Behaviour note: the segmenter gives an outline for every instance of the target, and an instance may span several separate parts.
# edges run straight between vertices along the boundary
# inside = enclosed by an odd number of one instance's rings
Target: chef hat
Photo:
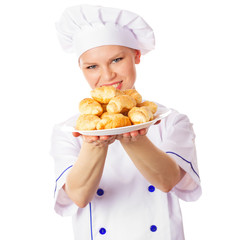
[[[107,45],[118,45],[140,50],[142,54],[145,54],[154,48],[155,40],[153,31],[149,25],[137,14],[124,10],[99,6],[83,5],[71,7],[65,10],[56,26],[60,43],[63,49],[67,52],[75,52],[79,58],[79,56],[86,51],[92,48]]]

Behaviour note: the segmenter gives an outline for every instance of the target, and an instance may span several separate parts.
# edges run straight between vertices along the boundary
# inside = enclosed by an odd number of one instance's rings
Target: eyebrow
[[[88,62],[90,63],[86,62],[85,62],[81,64],[81,60],[80,63],[80,65],[84,66],[85,65],[91,66],[94,65],[98,65],[96,63],[92,63]]]
[[[112,60],[116,59],[118,57],[120,57],[118,56],[124,54],[124,51],[121,51],[119,52],[108,59]],[[97,63],[95,62],[85,62],[80,65],[84,66],[85,64],[85,66],[88,65],[88,66],[97,65]],[[79,62],[81,63],[81,61]]]

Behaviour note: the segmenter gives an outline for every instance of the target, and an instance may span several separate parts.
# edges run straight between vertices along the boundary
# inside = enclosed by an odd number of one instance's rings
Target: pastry
[[[92,130],[109,129],[123,127],[147,122],[153,120],[153,114],[156,113],[158,107],[155,103],[150,101],[146,101],[142,102],[142,96],[134,89],[128,89],[124,91],[119,90],[112,86],[103,86],[93,89],[91,93],[92,98],[85,98],[79,103],[79,107],[80,115],[76,123],[76,130]]]
[[[147,101],[145,101],[137,105],[139,107],[145,106],[149,107],[153,114],[156,113],[158,107],[157,104],[153,103],[155,102]]]
[[[111,114],[113,113],[105,112],[100,116],[101,119],[110,114]]]
[[[103,113],[103,109],[100,103],[99,103],[93,99],[91,98],[86,98],[82,100],[79,104],[79,108],[80,114],[93,114],[99,116]]]
[[[128,126],[132,125],[131,124],[131,122],[129,118],[119,113],[115,114],[106,113],[102,118],[97,124],[97,128],[98,130],[105,129],[109,129],[121,127]]]
[[[107,106],[107,112],[112,113],[123,113],[130,110],[132,108],[136,106],[136,100],[132,97],[128,95],[119,95],[119,96],[112,98]]]
[[[142,96],[138,93],[136,89],[128,89],[124,91],[124,94],[132,96],[136,101],[137,105],[138,104],[142,102]]]
[[[152,120],[153,118],[153,114],[149,107],[144,106],[142,107],[135,107],[131,109],[128,113],[128,116],[133,124],[139,124],[147,122]]]
[[[103,112],[107,112],[106,111],[107,104],[101,104],[102,108],[103,108]]]
[[[97,128],[96,129],[97,124],[100,120],[101,119],[97,116],[92,114],[82,114],[82,116],[81,114],[77,120],[75,129],[78,130],[96,130]]]
[[[99,102],[99,103],[108,104],[111,99],[112,98],[121,94],[123,94],[121,90],[119,90],[112,86],[101,86],[103,87],[99,87],[92,90],[91,93],[92,98]]]

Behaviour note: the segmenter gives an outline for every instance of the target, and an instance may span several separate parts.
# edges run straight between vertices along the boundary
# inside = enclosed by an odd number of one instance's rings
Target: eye
[[[114,63],[116,63],[122,60],[124,58],[119,57],[121,58],[117,58],[112,61]]]
[[[92,65],[85,68],[89,69],[94,69],[98,66],[96,65]]]

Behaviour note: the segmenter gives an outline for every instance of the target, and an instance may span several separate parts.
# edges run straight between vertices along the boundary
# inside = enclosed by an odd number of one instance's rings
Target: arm
[[[114,139],[109,137],[104,140],[104,136],[101,142],[97,137],[83,137],[84,140],[77,160],[76,162],[70,171],[67,177],[66,182],[64,186],[64,189],[71,200],[77,205],[82,208],[86,206],[90,202],[97,190],[102,174],[104,167],[106,156],[107,155],[108,145],[114,141]]]
[[[156,187],[164,192],[168,192],[184,177],[185,173],[170,156],[156,147],[145,135],[143,130],[139,131],[133,132],[124,135],[120,140],[123,147],[135,165],[146,179],[152,184]]]

